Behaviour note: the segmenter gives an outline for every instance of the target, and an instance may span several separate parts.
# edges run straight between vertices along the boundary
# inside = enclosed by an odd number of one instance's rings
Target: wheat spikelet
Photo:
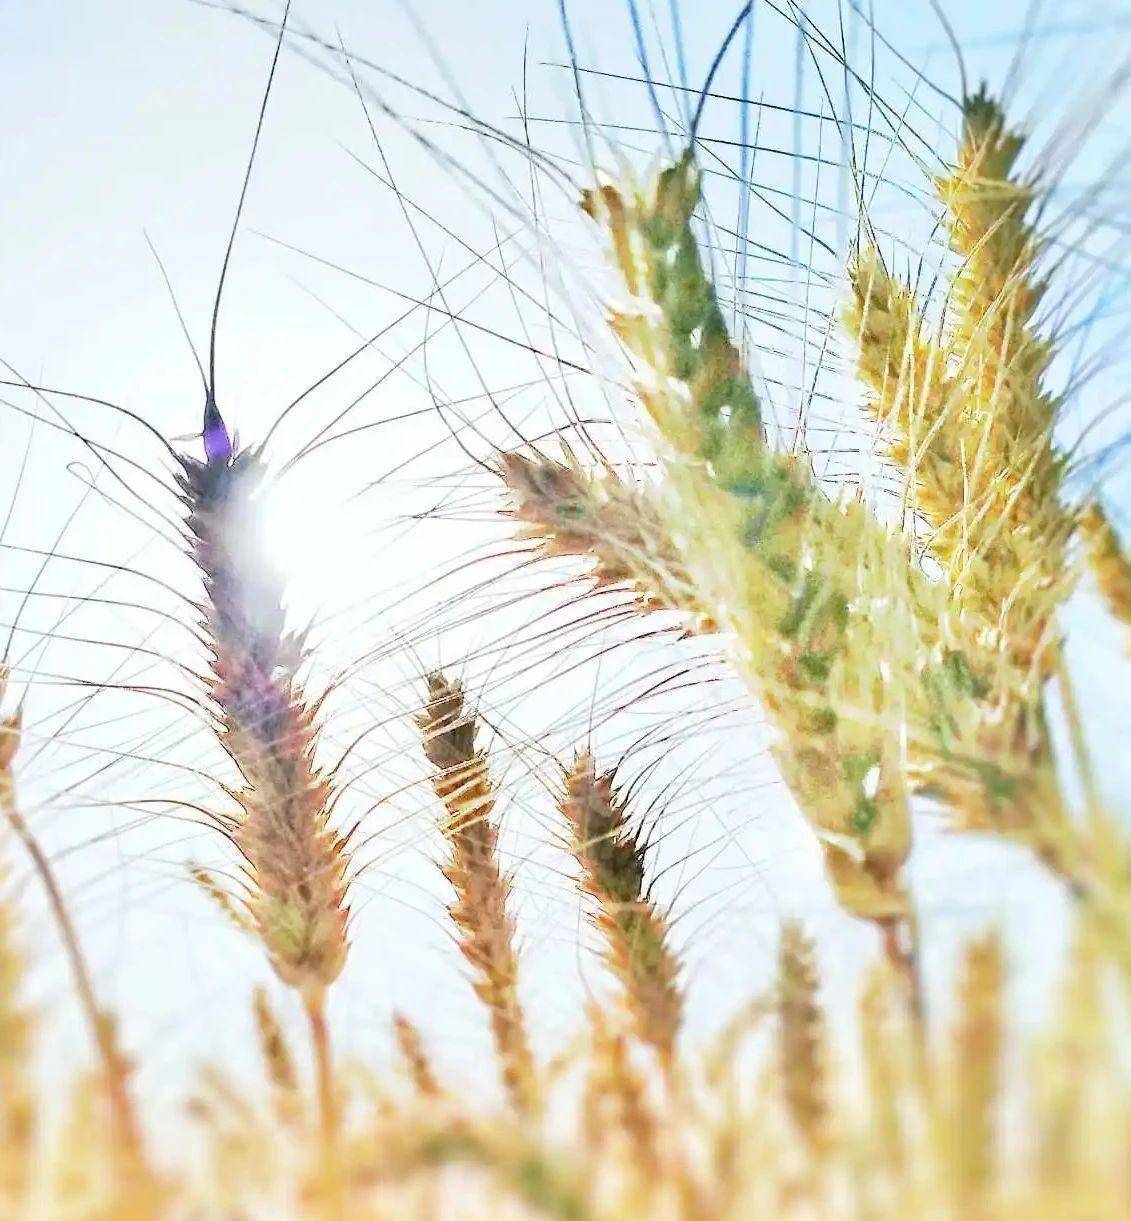
[[[274,1097],[276,1113],[282,1123],[292,1122],[300,1111],[298,1070],[281,1025],[264,988],[258,986],[253,993],[253,1015],[260,1053]]]
[[[786,1107],[796,1130],[812,1153],[819,1154],[827,1143],[829,1112],[826,1075],[827,1046],[824,1015],[818,997],[818,986],[813,944],[797,924],[789,922],[782,927],[778,965],[778,1066]]]
[[[1126,627],[1131,628],[1131,556],[1119,538],[1101,504],[1095,503],[1088,506],[1081,516],[1080,524],[1088,549],[1088,554],[1100,592],[1111,615]]]
[[[403,1014],[395,1013],[393,1019],[394,1036],[400,1060],[417,1093],[424,1099],[438,1099],[443,1091],[426,1050],[419,1030],[415,1024]]]
[[[695,589],[672,542],[654,493],[629,484],[608,468],[596,476],[583,470],[572,452],[565,446],[561,463],[540,455],[529,457],[513,452],[501,455],[500,470],[514,501],[512,516],[526,526],[521,537],[538,539],[545,555],[579,555],[592,561],[592,576],[597,586],[627,585],[637,594],[644,610],[670,609],[679,612],[692,632],[709,633],[717,628],[708,611],[697,601]]]
[[[497,853],[497,830],[490,818],[496,801],[485,755],[475,748],[476,717],[466,710],[460,685],[435,672],[428,677],[428,703],[419,721],[425,755],[436,770],[431,783],[447,814],[441,825],[451,853],[443,873],[456,891],[456,901],[448,908],[459,932],[461,951],[474,972],[474,990],[488,1010],[503,1080],[513,1104],[522,1112],[536,1108],[539,1088],[518,994],[518,967],[514,921],[509,911],[510,880],[500,869]]]
[[[670,1067],[682,1015],[682,994],[678,983],[679,963],[668,943],[667,916],[648,898],[645,883],[645,848],[637,833],[629,826],[626,808],[614,789],[614,772],[597,773],[592,755],[581,752],[567,773],[560,808],[571,833],[570,847],[582,870],[581,886],[597,903],[595,922],[605,941],[609,965],[622,984],[637,1036],[656,1049],[665,1065]]]

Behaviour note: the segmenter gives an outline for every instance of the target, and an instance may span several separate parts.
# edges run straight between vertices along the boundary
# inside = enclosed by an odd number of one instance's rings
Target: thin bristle
[[[614,772],[597,773],[591,754],[580,753],[567,774],[560,807],[571,833],[570,847],[582,870],[581,886],[597,902],[596,925],[605,940],[609,965],[622,984],[637,1035],[656,1049],[666,1064],[671,1063],[682,1016],[683,1000],[678,981],[679,963],[669,944],[668,918],[647,896],[645,885],[645,849],[637,832],[630,827],[627,812],[614,787]]]
[[[477,718],[466,709],[461,687],[437,672],[428,676],[428,702],[419,722],[425,755],[435,769],[431,783],[446,812],[441,827],[451,852],[443,873],[456,892],[456,901],[448,908],[459,933],[461,951],[474,972],[473,987],[488,1011],[504,1084],[515,1107],[524,1112],[534,1110],[538,1101],[537,1078],[518,993],[518,965],[514,920],[509,910],[511,883],[498,862],[498,830],[490,818],[496,801],[485,755],[475,748]]]

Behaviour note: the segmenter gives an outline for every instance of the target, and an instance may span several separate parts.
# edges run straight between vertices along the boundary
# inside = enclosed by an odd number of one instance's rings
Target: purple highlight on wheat
[[[230,435],[212,395],[210,392],[206,400],[202,436],[207,463],[228,463],[233,455],[233,446]]]

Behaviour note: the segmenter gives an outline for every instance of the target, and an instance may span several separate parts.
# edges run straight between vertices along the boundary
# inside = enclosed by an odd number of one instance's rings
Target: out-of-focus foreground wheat
[[[317,762],[320,709],[297,678],[305,642],[282,631],[282,580],[249,547],[261,454],[235,446],[210,393],[202,459],[184,457],[180,477],[186,545],[203,577],[197,628],[211,653],[207,693],[215,732],[243,778],[216,825],[243,862],[236,893],[201,869],[196,879],[263,951],[308,1018],[310,1049],[293,1048],[264,993],[252,996],[261,1083],[208,1072],[187,1104],[192,1137],[173,1150],[144,1129],[145,1109],[60,906],[98,1057],[62,1107],[41,1097],[33,1065],[37,1018],[24,997],[21,911],[0,889],[0,1218],[594,1218],[1117,1218],[1131,1215],[1131,1095],[1127,1059],[1131,994],[1131,845],[1093,787],[1076,809],[1063,777],[1089,760],[1058,758],[1049,729],[1051,692],[1073,710],[1058,611],[1089,561],[1113,616],[1131,622],[1131,561],[1098,499],[1073,504],[1064,490],[1050,344],[1033,319],[1046,285],[1045,249],[1033,215],[1040,189],[1015,171],[1022,138],[985,90],[968,98],[952,168],[934,184],[955,266],[939,325],[866,242],[846,267],[842,332],[854,350],[880,447],[905,484],[906,515],[893,526],[863,497],[833,496],[801,453],[774,449],[744,356],[730,335],[694,225],[701,179],[693,148],[644,179],[601,179],[583,196],[620,284],[608,310],[657,459],[647,479],[528,448],[498,455],[499,506],[544,553],[583,558],[586,577],[633,592],[637,611],[677,613],[689,632],[715,636],[774,728],[773,756],[818,845],[844,917],[874,924],[882,951],[861,982],[853,1020],[823,1002],[814,945],[796,923],[781,929],[776,979],[707,1042],[680,1028],[689,989],[671,935],[672,913],[652,895],[648,836],[614,765],[584,748],[561,764],[544,813],[556,819],[616,991],[579,1017],[579,1034],[550,1064],[538,1061],[519,996],[521,928],[498,849],[497,802],[505,786],[480,740],[475,695],[437,672],[418,691],[419,755],[431,774],[453,929],[493,1034],[502,1101],[496,1105],[443,1078],[409,1012],[393,1021],[400,1069],[385,1076],[333,1056],[325,1002],[348,959],[349,836],[332,828],[336,781]],[[1017,1022],[1006,996],[1010,962],[994,928],[966,943],[953,1002],[939,1018],[925,1002],[915,896],[905,872],[919,797],[933,798],[957,832],[997,835],[1028,848],[1072,896],[1074,935],[1056,1002],[1043,1022]],[[20,717],[8,701],[0,727],[0,799],[7,824],[19,834]]]

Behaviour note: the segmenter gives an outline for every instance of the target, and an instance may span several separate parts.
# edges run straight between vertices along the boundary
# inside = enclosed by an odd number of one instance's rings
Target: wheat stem
[[[327,1148],[332,1147],[338,1126],[338,1108],[330,1033],[326,1017],[326,993],[322,991],[304,995],[304,1006],[311,1038],[321,1133]]]

